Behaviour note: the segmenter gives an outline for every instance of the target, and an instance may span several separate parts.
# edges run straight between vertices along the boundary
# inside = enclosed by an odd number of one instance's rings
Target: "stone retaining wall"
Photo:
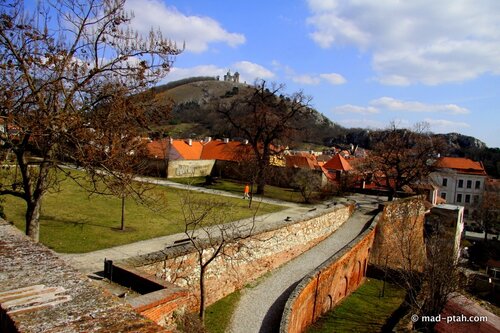
[[[332,208],[318,212],[316,216],[252,236],[237,243],[227,245],[225,252],[231,256],[220,256],[209,265],[205,276],[208,305],[243,287],[247,284],[275,268],[287,262],[325,239],[346,221],[352,213],[355,208],[351,205],[340,204]],[[194,310],[198,307],[199,300],[199,269],[197,254],[191,246],[185,245],[115,263],[119,267],[123,269],[132,269],[155,277],[189,290],[192,302],[187,306]],[[166,320],[176,310],[173,306],[169,311],[162,314],[162,320]],[[182,298],[182,305],[186,307],[185,298]]]

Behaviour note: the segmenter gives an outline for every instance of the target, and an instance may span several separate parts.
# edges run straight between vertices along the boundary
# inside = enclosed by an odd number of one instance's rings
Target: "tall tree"
[[[279,154],[290,141],[293,132],[299,129],[296,125],[298,118],[310,111],[310,105],[311,98],[299,92],[288,95],[283,95],[284,85],[268,85],[264,80],[256,83],[255,87],[247,92],[222,98],[217,111],[230,123],[237,135],[246,139],[251,146],[254,159],[256,163],[255,176],[257,184],[257,194],[263,194],[266,183],[266,176],[271,156]]]
[[[414,130],[396,128],[396,124],[392,123],[388,129],[380,132],[376,135],[375,143],[371,152],[363,166],[363,172],[369,174],[372,180],[379,186],[387,189],[388,193],[389,201],[391,201],[403,187],[425,180],[432,170],[432,162],[441,148],[441,142],[427,133],[425,124],[418,124]]]
[[[129,28],[132,16],[124,10],[124,0],[88,0],[84,1],[58,0],[47,2],[38,2],[37,8],[25,9],[22,1],[15,2],[0,0],[0,114],[10,132],[4,135],[2,149],[9,149],[14,153],[16,168],[20,173],[20,178],[3,177],[0,184],[0,195],[13,195],[26,201],[26,233],[37,242],[39,235],[39,218],[43,195],[59,181],[54,171],[62,160],[80,165],[97,165],[89,162],[97,155],[104,157],[113,149],[128,149],[127,144],[111,146],[102,143],[112,128],[121,131],[114,133],[124,142],[136,140],[136,119],[134,113],[140,111],[123,109],[118,120],[91,116],[97,108],[112,104],[118,96],[137,94],[162,78],[170,69],[174,56],[180,53],[180,49],[163,37],[160,31],[151,31],[148,37],[143,37]],[[129,119],[127,126],[117,122]]]

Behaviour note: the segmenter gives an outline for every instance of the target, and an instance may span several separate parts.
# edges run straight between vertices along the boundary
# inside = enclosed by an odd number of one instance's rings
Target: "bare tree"
[[[266,174],[271,156],[281,153],[285,146],[289,142],[293,132],[298,129],[293,123],[302,115],[310,111],[310,105],[311,98],[306,96],[301,91],[287,96],[282,94],[285,85],[269,85],[264,81],[260,81],[247,93],[241,93],[233,97],[222,98],[217,111],[229,122],[239,135],[248,141],[252,148],[253,156],[256,162],[255,176],[257,183],[257,194],[263,194],[266,183]]]
[[[429,174],[432,170],[432,161],[435,157],[441,146],[439,142],[426,132],[426,124],[418,124],[414,130],[404,129],[398,129],[393,122],[389,129],[378,133],[373,149],[363,166],[363,172],[370,175],[371,179],[379,186],[386,188],[389,191],[388,196],[390,202],[403,187],[426,179]]]
[[[228,245],[235,244],[252,235],[254,231],[255,223],[255,216],[257,209],[253,210],[253,217],[249,223],[233,222],[235,214],[236,206],[218,198],[206,199],[198,197],[195,193],[189,191],[182,196],[181,205],[184,221],[184,232],[187,238],[195,250],[197,254],[199,268],[199,282],[200,296],[199,317],[203,322],[205,317],[206,297],[205,279],[208,266],[219,257],[232,255],[226,249]]]
[[[303,198],[305,203],[310,203],[315,193],[321,190],[321,173],[318,173],[311,170],[302,168],[298,170],[294,175],[291,184],[292,186],[298,189]]]
[[[461,282],[455,254],[453,244],[450,239],[444,236],[445,231],[438,229],[432,234],[428,236],[426,241],[427,257],[428,258],[420,282],[420,289],[417,297],[412,300],[412,307],[416,310],[420,319],[423,316],[431,316],[435,318],[442,313],[446,304],[460,288]],[[429,332],[433,332],[433,328],[436,323],[431,321],[423,321],[421,320],[414,324],[419,331]]]
[[[406,304],[411,312],[419,317],[426,316],[437,317],[443,310],[446,303],[460,287],[459,271],[457,265],[457,258],[455,254],[454,230],[449,230],[447,225],[439,220],[435,220],[433,231],[424,238],[423,220],[415,216],[415,205],[407,205],[399,208],[398,213],[406,218],[397,223],[383,223],[377,237],[382,245],[376,257],[376,264],[386,275],[391,275],[394,282],[406,291]],[[420,320],[413,325],[420,330],[431,331],[433,323]]]
[[[476,205],[473,213],[473,217],[480,223],[484,230],[484,242],[488,241],[488,235],[491,231],[495,230],[500,233],[500,195],[498,191],[492,186],[487,185],[487,187],[481,200]]]
[[[179,49],[157,31],[151,31],[148,37],[141,37],[129,27],[132,16],[124,11],[124,0],[89,0],[83,1],[57,0],[49,2],[41,2],[31,11],[24,8],[22,0],[14,2],[0,0],[0,9],[0,114],[8,130],[3,139],[2,149],[9,149],[13,151],[20,177],[16,179],[2,179],[0,186],[0,195],[14,195],[26,201],[26,233],[37,242],[39,235],[39,218],[42,199],[46,192],[58,182],[55,171],[61,160],[79,165],[97,165],[93,156],[100,155],[103,160],[111,149],[128,149],[127,144],[111,147],[102,143],[111,138],[105,135],[113,128],[120,131],[115,133],[123,143],[136,140],[137,127],[136,114],[141,109],[122,109],[119,118],[95,117],[95,111],[116,101],[117,96],[129,95],[139,93],[162,78],[170,69],[173,57],[180,53]],[[128,119],[130,123],[117,123]]]

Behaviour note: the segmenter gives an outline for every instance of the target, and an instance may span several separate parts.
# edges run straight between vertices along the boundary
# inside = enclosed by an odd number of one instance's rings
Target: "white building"
[[[446,200],[446,203],[464,206],[464,215],[466,218],[471,216],[475,206],[481,202],[485,188],[487,175],[481,162],[476,162],[466,158],[442,157],[435,164],[436,170],[430,174],[431,179],[439,188],[438,193],[441,198]]]

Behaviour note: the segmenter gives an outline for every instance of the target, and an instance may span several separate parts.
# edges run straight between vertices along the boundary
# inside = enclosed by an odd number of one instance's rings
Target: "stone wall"
[[[425,208],[423,198],[419,196],[387,202],[381,205],[383,209],[376,230],[376,235],[373,247],[373,251],[369,262],[379,267],[386,267],[390,269],[400,269],[422,271],[426,258],[425,250],[424,233]]]
[[[297,333],[304,332],[307,327],[314,322],[323,314],[329,311],[338,303],[361,285],[364,281],[369,258],[375,234],[375,220],[370,227],[355,239],[302,280],[291,294],[285,306],[280,327],[280,333]]]
[[[220,256],[209,265],[205,275],[208,305],[243,287],[250,282],[306,251],[327,237],[346,221],[353,212],[353,206],[340,204],[332,208],[319,212],[313,217],[254,235],[235,244],[229,244],[224,252],[231,255]],[[166,281],[187,289],[195,296],[195,300],[191,305],[194,310],[198,306],[199,284],[199,269],[197,254],[191,246],[181,246],[126,260],[115,264],[123,268],[130,268]]]
[[[40,244],[34,243],[13,226],[0,219],[0,332],[52,332],[56,333],[97,332],[116,333],[126,332],[149,333],[167,331],[150,320],[139,315],[130,306],[108,292],[94,285],[91,281],[61,259],[52,251]]]

